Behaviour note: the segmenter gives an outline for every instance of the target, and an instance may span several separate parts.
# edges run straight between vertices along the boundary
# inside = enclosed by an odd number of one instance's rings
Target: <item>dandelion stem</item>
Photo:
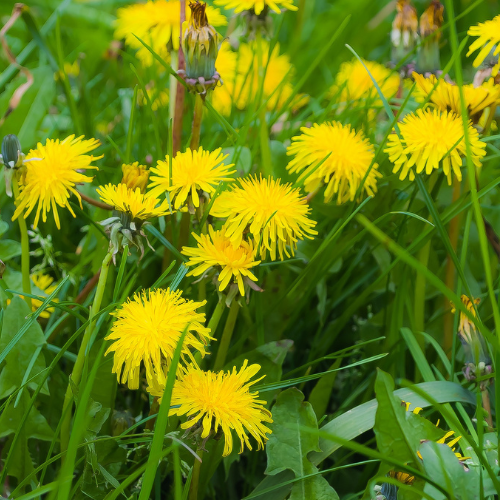
[[[105,210],[109,210],[109,211],[113,210],[113,207],[107,204],[94,199],[86,195],[79,191],[78,193],[83,200],[92,205],[96,207],[101,208]]]
[[[61,428],[61,452],[66,452],[68,445],[70,436],[71,418],[71,411],[66,408],[73,405],[73,392],[72,385],[78,387],[81,378],[88,346],[93,330],[93,316],[98,313],[100,309],[105,288],[109,269],[112,258],[112,252],[106,254],[102,264],[98,282],[92,306],[90,312],[89,323],[84,333],[82,341],[66,392],[63,407],[63,411],[64,419]]]
[[[211,332],[211,336],[213,336],[214,337],[219,323],[226,306],[224,298],[223,299],[219,301],[216,307],[213,312],[210,320],[208,326]]]
[[[195,105],[193,115],[193,119],[191,136],[190,147],[191,150],[198,150],[200,143],[201,125],[202,121],[204,104],[202,96],[200,94],[196,94],[195,101]]]
[[[493,422],[492,417],[490,400],[488,390],[486,387],[482,392],[482,399],[483,407],[487,414],[485,419],[489,427],[488,432],[491,432],[493,429]]]
[[[22,252],[21,257],[22,279],[22,284],[23,292],[31,295],[30,266],[29,240],[26,222],[22,214],[17,218],[21,235],[21,248]],[[19,196],[19,189],[17,179],[14,177],[12,184],[14,196],[16,200]],[[24,298],[31,311],[32,305],[32,301],[31,297],[25,295]]]
[[[198,500],[198,493],[200,473],[201,469],[202,461],[195,459],[193,467],[190,488],[189,493],[188,500]],[[203,454],[203,449],[198,448],[196,453],[201,459]]]
[[[183,119],[184,103],[185,89],[184,85],[177,81],[175,100],[175,109],[173,129],[173,155],[175,156],[177,152],[181,150],[182,127]],[[185,0],[180,0],[180,42],[182,41],[182,26],[185,20],[186,7]],[[178,61],[178,70],[185,70],[185,61],[182,49],[182,44],[179,42]]]
[[[214,366],[214,371],[221,370],[224,366],[228,350],[238,315],[240,308],[238,301],[234,299],[231,306],[226,322],[221,339],[219,348],[217,354],[216,360]]]

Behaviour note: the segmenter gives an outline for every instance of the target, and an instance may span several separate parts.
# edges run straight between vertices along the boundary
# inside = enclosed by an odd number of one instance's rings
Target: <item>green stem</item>
[[[107,279],[109,268],[112,258],[112,253],[107,253],[102,263],[98,282],[92,306],[90,312],[89,324],[86,328],[73,370],[70,379],[65,396],[63,407],[64,420],[61,427],[61,452],[66,452],[68,445],[70,436],[71,418],[71,411],[66,408],[72,406],[73,400],[72,382],[77,388],[80,382],[85,361],[87,347],[93,332],[93,316],[99,312],[101,305]]]
[[[179,242],[179,251],[182,251],[183,246],[187,246],[189,241],[191,218],[191,214],[187,211],[182,213],[181,221],[180,225]]]
[[[417,273],[415,284],[415,300],[414,315],[415,331],[420,332],[425,332],[425,303],[426,293],[425,295],[426,279],[422,273]],[[419,262],[426,268],[428,267],[428,263],[431,245],[431,240],[429,240],[419,252],[418,257]]]
[[[196,94],[195,99],[195,105],[193,113],[193,119],[191,136],[190,147],[191,150],[198,150],[200,143],[201,127],[203,114],[204,104],[203,98],[200,94]]]
[[[218,302],[218,303],[212,314],[211,318],[209,322],[208,327],[210,329],[212,337],[215,337],[215,333],[217,329],[219,323],[226,306],[224,298]]]
[[[30,266],[29,239],[26,222],[22,214],[19,215],[18,221],[21,237],[21,248],[22,252],[21,257],[22,279],[22,284],[23,292],[31,295]],[[15,200],[17,200],[19,196],[19,189],[17,180],[14,176],[12,184],[13,192]],[[24,298],[31,311],[32,307],[32,298],[25,295]]]
[[[193,467],[190,487],[189,491],[188,500],[198,500],[198,495],[199,481],[202,462],[199,460],[195,459]],[[198,448],[196,453],[201,459],[203,454],[203,449]]]
[[[177,80],[172,73],[169,78],[169,93],[170,91],[169,100],[169,119],[170,117],[169,123],[173,123],[175,112],[176,95],[177,87]],[[171,51],[170,55],[171,57],[171,67],[176,73],[178,69],[178,53],[175,51]]]
[[[227,354],[229,347],[236,322],[240,308],[240,307],[236,299],[233,299],[223,332],[214,366],[214,371],[221,370],[224,366],[226,359]]]
[[[266,110],[264,106],[259,113],[259,135],[261,151],[263,173],[268,176],[272,174],[271,155],[269,141],[269,137],[266,120]],[[259,76],[259,89],[257,103],[257,108],[260,108],[262,100],[265,76],[265,68],[263,62],[263,48],[261,30],[257,28],[256,37],[257,60]]]

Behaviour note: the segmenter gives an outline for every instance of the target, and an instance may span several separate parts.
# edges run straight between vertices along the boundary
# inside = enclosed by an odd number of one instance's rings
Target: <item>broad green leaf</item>
[[[304,402],[304,396],[297,388],[292,388],[280,393],[273,408],[273,422],[270,426],[273,432],[269,437],[266,447],[268,462],[267,468],[265,473],[269,475],[275,475],[288,469],[292,471],[297,478],[316,473],[318,468],[308,459],[308,453],[313,451],[317,452],[321,451],[319,447],[319,438],[311,433],[305,433],[299,428],[304,427],[317,428],[317,420],[313,409],[309,402]],[[318,475],[293,484],[291,492],[290,500],[305,500],[309,499],[326,500],[337,500],[338,496],[335,491],[322,476]]]
[[[451,493],[453,492],[454,498],[462,500],[476,500],[498,493],[494,488],[489,477],[483,472],[483,480],[484,494],[480,495],[480,487],[481,477],[479,471],[479,467],[468,467],[467,471],[457,458],[451,448],[445,444],[440,444],[430,441],[425,441],[420,447],[420,452],[422,456],[424,469],[428,476],[436,482],[444,487]],[[428,493],[436,500],[446,499],[444,495],[436,490],[433,486],[427,484],[424,488],[424,492]],[[451,495],[447,498],[453,498]]]
[[[382,370],[378,370],[375,385],[375,389],[378,405],[375,418],[374,432],[376,436],[378,449],[381,453],[399,460],[404,463],[413,463],[419,466],[420,462],[417,457],[417,453],[421,440],[428,439],[439,439],[444,434],[428,420],[407,410],[399,397],[394,395],[394,382],[391,376]]]
[[[38,347],[45,345],[45,338],[40,326],[37,322],[33,322],[21,339],[14,346],[6,357],[4,366],[0,373],[0,399],[5,398],[22,385],[24,375],[28,367],[32,362],[33,356]],[[26,321],[26,317],[31,313],[28,306],[24,300],[16,295],[4,312],[2,331],[0,339],[0,352],[5,349],[8,344],[21,328]],[[46,366],[44,356],[42,352],[40,352],[33,364],[29,378],[40,373]],[[38,385],[38,378],[36,378],[28,383],[28,388],[35,390]],[[46,381],[41,392],[48,395],[49,393]]]
[[[0,259],[5,262],[13,258],[18,256],[22,254],[21,246],[20,242],[15,241],[7,239],[0,241]]]
[[[44,416],[40,414],[36,408],[32,407],[27,420],[16,443],[16,446],[11,459],[8,471],[8,475],[22,480],[33,471],[33,465],[28,446],[28,438],[49,441],[53,438],[53,433]],[[8,405],[0,416],[0,438],[18,433],[18,428],[23,416],[27,409],[30,402],[30,398],[26,391],[24,391],[16,408],[14,405],[14,398],[12,398]]]
[[[9,228],[9,224],[6,222],[2,220],[0,220],[0,236],[4,234]]]

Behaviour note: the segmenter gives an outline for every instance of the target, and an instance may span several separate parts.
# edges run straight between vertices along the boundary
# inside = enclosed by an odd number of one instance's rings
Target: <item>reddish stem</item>
[[[185,93],[185,88],[183,84],[177,81],[175,109],[173,129],[173,154],[174,156],[180,151],[181,147],[182,125],[183,119],[183,113]],[[185,60],[182,48],[182,26],[185,20],[186,7],[185,0],[180,0],[180,38],[179,43],[178,66],[178,70],[185,70]]]
[[[86,195],[81,192],[79,192],[80,197],[85,201],[90,204],[99,208],[106,210],[112,211],[114,208],[111,206],[105,203],[95,200],[92,198]]]

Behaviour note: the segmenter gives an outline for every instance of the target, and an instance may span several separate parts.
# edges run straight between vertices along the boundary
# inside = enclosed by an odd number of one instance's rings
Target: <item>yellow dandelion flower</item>
[[[145,366],[147,380],[149,385],[165,385],[165,368],[169,366],[181,335],[187,330],[181,355],[183,363],[195,363],[192,350],[197,351],[204,357],[206,353],[205,348],[211,338],[209,329],[204,327],[205,315],[196,311],[207,302],[196,302],[182,298],[182,292],[159,289],[136,293],[132,299],[128,299],[117,312],[111,313],[116,318],[106,340],[115,340],[105,353],[114,352],[113,373],[117,374],[118,382],[127,383],[129,388],[138,389],[141,364]]]
[[[382,102],[370,75],[374,78],[382,93],[386,99],[390,99],[397,93],[400,83],[400,78],[398,74],[391,70],[376,62],[363,60],[364,65],[368,68],[369,74],[358,58],[341,65],[334,84],[330,90],[330,95],[345,103],[352,101],[356,101],[363,100],[374,106],[381,106]]]
[[[229,284],[232,281],[236,282],[241,295],[245,296],[244,286],[245,282],[250,284],[249,280],[258,281],[250,269],[258,265],[261,261],[254,261],[254,250],[252,242],[242,241],[239,246],[234,247],[230,240],[225,234],[224,229],[220,231],[216,231],[209,225],[209,235],[203,234],[199,236],[194,233],[192,233],[198,244],[196,248],[190,247],[183,247],[182,253],[190,258],[186,265],[189,266],[198,266],[189,272],[187,276],[200,276],[215,266],[220,272],[218,276],[219,286],[219,291],[222,292]]]
[[[387,476],[395,479],[401,483],[407,485],[411,485],[415,482],[415,477],[410,474],[398,471],[390,471]]]
[[[152,65],[154,58],[147,48],[143,46],[136,36],[152,47],[156,54],[164,59],[168,59],[170,50],[178,50],[180,37],[180,0],[149,0],[145,3],[136,4],[118,9],[115,33],[115,37],[119,39],[125,39],[125,44],[134,49],[138,49],[137,56],[144,66]],[[218,8],[207,6],[206,12],[211,24],[216,27],[227,25],[227,20]],[[190,19],[191,11],[186,4],[186,20]]]
[[[46,297],[53,293],[57,286],[56,284],[53,284],[54,280],[51,276],[41,273],[35,273],[30,276],[32,281],[34,285],[38,290],[33,291],[34,294],[39,295]],[[49,318],[54,311],[54,307],[49,307],[40,313],[39,317],[44,318]],[[38,299],[32,298],[32,311],[35,312],[41,306],[43,302]],[[6,304],[10,304],[10,299],[8,299]],[[55,298],[54,301],[58,301]]]
[[[233,53],[227,48],[219,53],[216,63],[216,67],[224,83],[222,87],[216,88],[213,97],[213,104],[216,109],[227,116],[230,112],[233,104],[238,110],[244,110],[254,101],[257,94],[260,90],[261,78],[259,71],[260,67],[266,68],[262,90],[262,102],[267,102],[266,106],[267,110],[281,109],[293,93],[293,87],[292,82],[294,74],[294,69],[287,54],[280,54],[279,44],[276,44],[269,57],[269,42],[261,41],[261,54],[262,58],[260,64],[256,42],[252,42],[248,44],[242,43],[239,48],[237,53]],[[307,96],[297,94],[290,105],[293,110],[307,103]]]
[[[227,9],[234,9],[235,13],[239,13],[248,10],[253,10],[259,16],[266,7],[271,9],[278,14],[281,13],[280,7],[295,11],[299,9],[293,4],[293,0],[214,0],[215,5],[221,6]]]
[[[470,345],[477,341],[478,333],[475,324],[461,311],[459,317],[459,335],[461,339],[465,342]],[[461,296],[461,300],[463,304],[472,315],[473,317],[477,318],[476,311],[474,305],[478,305],[481,300],[480,298],[474,299],[472,302],[467,295],[463,294]],[[452,302],[452,307],[451,312],[455,314],[456,308]]]
[[[429,102],[441,111],[452,111],[461,116],[461,103],[459,89],[457,85],[441,80],[438,82],[437,78],[433,75],[426,77],[415,72],[412,75],[416,81],[415,98],[418,102],[423,103],[430,95]],[[500,85],[494,85],[494,78],[478,87],[471,84],[463,86],[464,97],[469,117],[475,122],[479,120],[481,113],[487,108],[500,104]]]
[[[348,200],[353,201],[359,187],[364,180],[363,189],[369,196],[373,196],[377,191],[377,179],[383,175],[377,171],[378,165],[372,163],[374,156],[374,148],[361,131],[357,132],[349,125],[345,126],[338,122],[328,122],[320,125],[314,124],[311,128],[301,127],[301,135],[292,138],[292,142],[287,151],[287,155],[294,156],[286,168],[292,173],[302,172],[298,181],[305,179],[305,188],[307,192],[313,192],[323,184],[327,186],[325,192],[325,202],[329,202],[336,194],[338,205]]]
[[[226,165],[222,162],[229,155],[223,155],[220,147],[213,152],[205,151],[201,146],[198,151],[189,149],[185,152],[177,154],[172,160],[171,186],[170,182],[170,160],[167,154],[165,161],[158,161],[156,168],[151,168],[151,174],[157,174],[150,177],[149,194],[153,196],[158,196],[167,191],[171,193],[174,206],[177,210],[185,203],[189,196],[194,206],[199,208],[199,192],[213,194],[220,182],[233,180],[229,175],[233,174],[236,170],[230,170],[233,164]]]
[[[34,227],[36,228],[41,214],[44,223],[47,219],[47,214],[52,209],[55,222],[58,229],[60,229],[60,221],[57,207],[66,207],[75,218],[75,214],[68,201],[73,192],[81,203],[81,198],[74,186],[78,183],[89,183],[93,179],[82,174],[82,170],[98,168],[91,165],[92,161],[102,158],[102,156],[95,157],[85,154],[99,147],[100,143],[97,139],[83,140],[83,136],[76,138],[72,135],[62,141],[47,139],[45,145],[38,143],[36,149],[32,149],[26,157],[25,163],[26,169],[25,175],[19,180],[20,195],[17,201],[17,206],[12,219],[15,219],[24,212],[24,218],[28,217],[37,205]]]
[[[138,188],[143,192],[145,191],[148,180],[149,174],[147,167],[143,165],[139,165],[139,162],[135,162],[131,164],[122,164],[122,171],[123,175],[121,183],[126,185],[128,189],[134,190]]]
[[[132,219],[136,219],[142,221],[167,214],[169,210],[167,199],[162,202],[148,193],[144,195],[138,187],[134,190],[128,188],[126,184],[121,183],[117,185],[109,184],[105,186],[99,186],[97,191],[102,201],[114,207],[114,209],[127,215]]]
[[[201,438],[206,440],[214,436],[221,430],[224,435],[225,441],[223,456],[229,455],[233,448],[233,438],[232,431],[236,432],[241,444],[239,453],[243,453],[245,445],[252,451],[249,434],[257,441],[258,449],[263,449],[265,443],[268,439],[267,434],[272,432],[265,424],[273,422],[271,412],[265,408],[266,402],[258,399],[258,392],[250,392],[250,387],[264,377],[251,381],[260,369],[260,365],[254,364],[249,366],[246,359],[239,371],[233,367],[232,371],[224,372],[203,371],[192,365],[188,367],[175,383],[171,401],[172,407],[168,415],[186,416],[188,420],[182,424],[180,428],[196,430],[202,428]],[[162,391],[156,393],[153,389],[152,395],[162,396]]]
[[[312,239],[317,233],[314,229],[316,222],[308,218],[310,209],[305,198],[301,196],[299,189],[292,188],[290,184],[281,184],[280,180],[251,177],[244,179],[239,179],[240,186],[224,192],[216,199],[210,212],[215,217],[227,218],[224,227],[226,236],[230,238],[233,246],[240,246],[247,229],[252,236],[262,258],[265,259],[268,250],[271,258],[275,261],[277,250],[282,261],[287,256],[294,255],[294,250],[297,246],[297,241],[306,238]],[[290,253],[286,247],[290,246]]]
[[[500,14],[493,19],[469,28],[468,35],[478,37],[470,46],[467,56],[469,56],[478,49],[481,49],[479,53],[476,57],[473,63],[473,67],[478,67],[483,62],[493,49],[494,49],[493,55],[496,56],[500,55]],[[500,61],[499,59],[492,69],[492,76],[496,76],[500,69]]]
[[[462,118],[451,112],[441,112],[429,109],[425,110],[419,109],[414,113],[407,115],[399,127],[401,139],[394,133],[389,136],[388,144],[385,150],[389,155],[389,159],[394,165],[393,172],[395,173],[401,170],[400,179],[402,180],[409,176],[410,180],[414,180],[415,176],[414,168],[417,174],[425,171],[428,176],[442,164],[443,170],[450,185],[453,172],[460,182],[462,178],[461,170],[462,160],[466,153]],[[477,130],[469,122],[468,131],[473,163],[477,167],[481,167],[481,159],[485,154],[486,144],[480,140]]]

